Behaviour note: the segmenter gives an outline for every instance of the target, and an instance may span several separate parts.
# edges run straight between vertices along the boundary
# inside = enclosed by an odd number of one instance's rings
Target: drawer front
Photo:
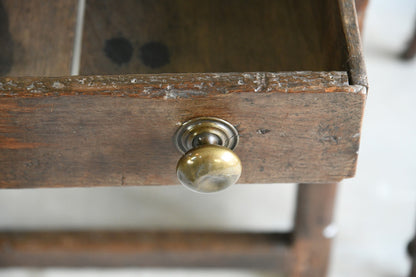
[[[176,149],[173,138],[178,127],[189,119],[202,116],[214,116],[231,122],[239,131],[240,141],[235,153],[240,157],[243,169],[239,183],[322,182],[337,181],[354,175],[359,144],[361,122],[365,98],[365,87],[348,85],[346,72],[289,72],[285,73],[246,73],[137,75],[52,78],[0,78],[0,186],[4,188],[88,186],[161,185],[178,184],[175,171],[176,163],[182,154]]]

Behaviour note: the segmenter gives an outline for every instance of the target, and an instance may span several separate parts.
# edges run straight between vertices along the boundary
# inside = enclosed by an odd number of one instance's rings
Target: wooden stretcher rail
[[[299,184],[298,191],[294,230],[289,233],[248,233],[196,231],[59,231],[0,231],[0,267],[30,266],[35,267],[89,267],[93,266],[112,267],[131,267],[135,266],[158,267],[220,267],[271,270],[275,272],[280,272],[287,276],[325,276],[327,262],[329,258],[330,238],[324,233],[332,221],[332,214],[337,184],[321,184],[317,185]]]
[[[268,234],[200,232],[146,232],[97,231],[83,232],[79,231],[69,232],[55,232],[0,232],[0,266],[6,267],[19,266],[46,266],[73,267],[92,266],[115,267],[137,266],[180,267],[231,267],[272,269],[282,271],[287,271],[290,254],[290,234]]]

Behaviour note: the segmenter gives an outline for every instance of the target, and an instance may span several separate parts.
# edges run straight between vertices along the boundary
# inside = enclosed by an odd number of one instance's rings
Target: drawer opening
[[[178,0],[168,1],[158,0],[150,1],[140,0],[116,1],[87,0],[85,13],[80,71],[80,75],[101,74],[152,73],[228,72],[281,71],[347,71],[347,50],[338,3],[332,0],[306,0],[302,1],[284,0],[253,0],[245,1],[235,0],[223,1],[219,0],[201,1]]]

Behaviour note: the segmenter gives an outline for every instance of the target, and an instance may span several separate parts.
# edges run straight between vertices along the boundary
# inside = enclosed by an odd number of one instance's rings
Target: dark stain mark
[[[249,98],[244,98],[244,101],[250,103],[248,104],[253,105],[254,104],[254,100]]]
[[[133,47],[131,43],[128,39],[121,37],[117,37],[119,38],[114,38],[107,40],[105,44],[104,51],[107,57],[113,61],[111,62],[117,63],[115,64],[121,65],[124,63],[128,63],[131,59],[133,52]]]
[[[264,167],[262,166],[260,166],[259,171],[262,172],[264,171]]]
[[[144,44],[140,49],[140,57],[143,63],[147,66],[153,68],[158,68],[163,66],[169,63],[170,61],[170,56],[169,51],[166,45],[160,42],[151,42]]]
[[[339,140],[339,137],[333,134],[336,133],[337,133],[339,128],[338,126],[333,127],[333,126],[322,124],[320,124],[319,127],[318,132],[319,140],[321,143],[325,143],[338,144]]]
[[[337,144],[338,144],[338,137],[336,136],[324,136],[320,138],[320,142],[331,142]]]
[[[262,128],[260,130],[259,128],[256,132],[258,133],[256,134],[260,134],[263,135],[268,133],[272,130]]]
[[[13,41],[9,29],[9,20],[8,15],[5,9],[2,1],[0,1],[0,76],[5,75],[10,72],[13,64]]]

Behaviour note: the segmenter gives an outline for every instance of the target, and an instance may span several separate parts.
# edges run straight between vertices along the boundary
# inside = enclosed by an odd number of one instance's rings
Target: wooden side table
[[[291,182],[299,183],[295,229],[288,233],[188,232],[180,231],[74,231],[34,232],[6,231],[0,233],[0,266],[101,266],[106,267],[141,266],[234,267],[272,269],[290,276],[325,276],[329,257],[330,239],[327,234],[330,227],[337,182],[354,176],[358,154],[361,123],[367,92],[367,79],[361,51],[357,17],[353,0],[255,1],[184,1],[87,0],[82,45],[80,76],[70,76],[78,0],[41,1],[3,0],[0,4],[0,71],[3,76],[0,80],[0,188],[19,188],[169,185],[178,184],[175,166],[181,156],[173,141],[177,129],[190,119],[202,117],[216,117],[230,123],[238,132],[239,143],[233,152],[241,159],[242,173],[238,183],[268,183]],[[216,172],[208,171],[211,183]]]

